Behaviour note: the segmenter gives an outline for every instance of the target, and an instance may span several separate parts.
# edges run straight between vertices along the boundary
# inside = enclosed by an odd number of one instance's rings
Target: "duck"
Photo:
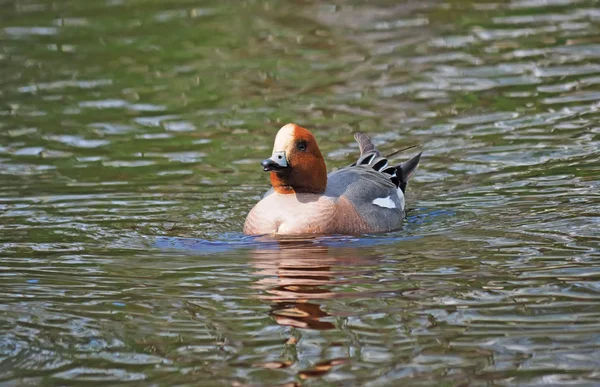
[[[264,171],[269,172],[271,187],[247,215],[242,232],[247,235],[339,235],[355,235],[388,232],[399,229],[403,225],[405,214],[405,192],[409,181],[417,169],[422,153],[398,165],[389,165],[387,158],[399,152],[384,157],[366,134],[358,133],[354,135],[360,150],[360,155],[356,162],[328,174],[325,161],[314,136],[309,130],[293,123],[282,126],[276,135],[271,156],[260,163]]]

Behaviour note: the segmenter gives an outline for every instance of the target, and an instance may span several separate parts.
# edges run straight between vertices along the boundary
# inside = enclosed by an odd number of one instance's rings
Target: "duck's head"
[[[272,156],[260,162],[265,172],[269,170],[271,183],[275,191],[282,194],[305,193],[324,193],[327,183],[327,174],[325,162],[319,149],[315,138],[310,131],[295,124],[290,123],[282,127],[278,132],[275,141]]]

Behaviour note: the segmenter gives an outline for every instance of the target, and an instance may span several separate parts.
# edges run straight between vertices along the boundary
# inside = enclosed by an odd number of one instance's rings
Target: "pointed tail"
[[[411,177],[412,177],[418,166],[422,152],[417,155],[409,160],[397,166],[396,171],[396,177],[398,180],[398,187],[404,192],[405,192],[407,184]]]

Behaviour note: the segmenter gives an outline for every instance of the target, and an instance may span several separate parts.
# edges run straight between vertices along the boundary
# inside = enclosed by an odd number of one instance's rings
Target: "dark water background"
[[[127,385],[181,386],[302,385],[307,386],[486,385],[595,385],[600,379],[600,4],[592,0],[436,1],[372,1],[0,0],[0,385]],[[388,235],[265,243],[240,235],[245,215],[268,186],[258,162],[270,153],[276,129],[291,120],[314,131],[331,169],[351,163],[358,152],[351,133],[368,132],[385,152],[414,143],[423,143],[422,165],[409,188],[407,224],[403,229]]]

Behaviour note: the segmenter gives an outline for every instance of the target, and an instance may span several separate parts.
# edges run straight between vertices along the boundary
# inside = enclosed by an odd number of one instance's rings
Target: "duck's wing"
[[[359,159],[349,167],[363,166],[368,166],[374,170],[385,174],[397,188],[399,188],[404,192],[406,188],[408,181],[417,169],[420,159],[421,153],[409,160],[401,164],[394,166],[390,166],[387,159],[399,153],[418,147],[418,145],[413,145],[393,152],[387,156],[383,156],[375,146],[367,135],[360,133],[356,133],[354,137],[358,143],[361,153]]]
[[[374,232],[389,231],[401,227],[404,215],[405,201],[403,192],[392,182],[388,176],[365,165],[360,165],[353,167],[343,168],[331,173],[328,177],[327,189],[325,195],[338,200],[343,200],[352,206],[361,220],[368,224],[368,229]]]

